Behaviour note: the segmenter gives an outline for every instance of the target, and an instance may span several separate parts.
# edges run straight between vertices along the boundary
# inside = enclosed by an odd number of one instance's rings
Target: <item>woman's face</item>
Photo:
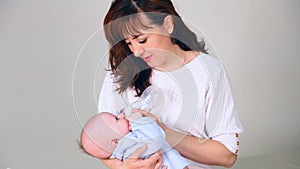
[[[167,30],[164,26],[151,25],[152,28],[150,28],[146,30],[139,30],[139,34],[135,35],[132,35],[126,38],[125,41],[130,49],[136,57],[139,57],[145,61],[150,67],[158,69],[163,69],[169,66],[170,62],[174,57],[175,52],[175,46],[172,42]]]

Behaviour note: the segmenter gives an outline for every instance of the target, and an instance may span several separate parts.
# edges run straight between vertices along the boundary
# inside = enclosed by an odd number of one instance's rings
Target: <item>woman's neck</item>
[[[179,46],[176,45],[176,47],[173,52],[169,55],[168,55],[166,60],[164,64],[160,67],[153,68],[160,71],[162,71],[169,72],[177,70],[184,66],[194,59],[194,58],[200,53],[196,51],[186,51],[182,50]]]

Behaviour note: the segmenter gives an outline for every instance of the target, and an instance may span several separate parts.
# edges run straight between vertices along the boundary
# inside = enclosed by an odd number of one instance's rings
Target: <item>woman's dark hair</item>
[[[129,87],[135,89],[137,96],[140,96],[147,87],[151,85],[150,80],[152,70],[143,60],[138,57],[135,57],[129,48],[125,41],[125,37],[138,34],[140,29],[146,29],[151,28],[151,25],[145,25],[140,14],[144,14],[149,18],[152,25],[162,25],[166,16],[169,15],[173,16],[174,26],[173,32],[170,36],[172,40],[172,43],[176,44],[183,50],[188,51],[192,50],[207,53],[204,41],[198,41],[196,34],[191,31],[183,22],[170,0],[114,0],[111,5],[109,10],[106,15],[103,24],[106,38],[110,44],[109,61],[112,72],[115,77],[115,81],[120,86],[117,90],[121,93],[125,91]]]

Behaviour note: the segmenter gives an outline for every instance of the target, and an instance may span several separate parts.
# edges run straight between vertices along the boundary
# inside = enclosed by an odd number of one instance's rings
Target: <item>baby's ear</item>
[[[112,139],[111,142],[112,145],[117,145],[119,140],[120,139]]]

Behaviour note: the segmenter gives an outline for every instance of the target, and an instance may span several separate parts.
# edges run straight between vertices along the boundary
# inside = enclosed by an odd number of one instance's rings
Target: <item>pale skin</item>
[[[167,16],[162,26],[155,25],[151,30],[140,30],[141,33],[135,36],[130,36],[125,40],[128,46],[135,56],[142,58],[151,68],[163,71],[169,71],[176,70],[192,60],[197,56],[198,52],[194,51],[184,51],[177,45],[172,43],[171,39],[168,35],[172,33],[173,29],[173,20],[171,16]],[[206,140],[189,135],[184,135],[169,128],[162,123],[153,115],[146,111],[141,110],[137,110],[145,116],[149,116],[155,119],[158,124],[163,128],[166,133],[167,139],[170,145],[174,147],[180,154],[187,158],[200,163],[219,166],[232,167],[236,160],[237,155],[228,150],[224,145],[217,141],[211,140]],[[142,148],[133,153],[133,157],[123,161],[113,159],[105,160],[101,160],[104,164],[113,169],[157,169],[161,167],[162,159],[161,153],[157,153],[148,159],[144,160],[138,159],[138,156],[146,149]],[[144,19],[147,23],[147,18]]]

